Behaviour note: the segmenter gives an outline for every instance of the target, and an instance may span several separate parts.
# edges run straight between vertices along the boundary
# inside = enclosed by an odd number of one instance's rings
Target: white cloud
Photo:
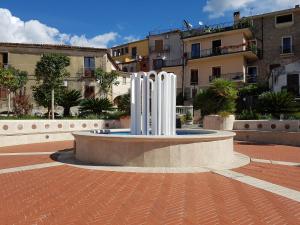
[[[57,44],[70,44],[79,46],[96,47],[105,48],[110,43],[116,41],[118,34],[114,32],[105,33],[91,38],[88,38],[84,35],[79,36],[62,33],[57,29],[46,25],[36,20],[23,21],[19,18],[12,15],[10,11],[7,9],[0,8],[0,42],[32,43]]]
[[[245,15],[249,15],[252,10],[253,15],[254,14],[255,14],[273,11],[285,9],[293,7],[297,4],[299,4],[299,0],[233,0],[207,0],[205,5],[203,9],[203,11],[209,13],[209,17],[212,18],[216,18],[224,16],[226,12],[231,12],[235,10],[240,10]]]
[[[125,42],[129,42],[127,43],[132,42],[139,40],[139,38],[132,35],[128,36],[126,36],[123,38]]]
[[[84,35],[79,36],[75,35],[70,38],[70,43],[71,45],[80,46],[93,47],[106,48],[109,43],[116,40],[116,39],[119,35],[117,33],[113,32],[109,32],[101,35],[98,35],[90,39],[86,38],[86,36]]]

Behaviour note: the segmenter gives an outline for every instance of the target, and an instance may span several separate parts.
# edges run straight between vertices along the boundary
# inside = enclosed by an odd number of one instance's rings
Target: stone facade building
[[[257,68],[258,81],[263,82],[267,82],[271,78],[273,69],[284,67],[300,60],[300,9],[298,4],[295,8],[258,15],[252,16],[253,24],[253,32],[259,49],[261,49],[261,56],[258,61],[253,63],[253,68]],[[294,85],[293,83],[297,83],[300,87],[299,74],[296,77],[294,73],[292,74],[287,74],[286,79],[292,79],[293,81],[289,82],[285,81],[284,83]]]
[[[98,97],[99,89],[96,81],[94,77],[95,68],[101,68],[108,72],[119,69],[118,67],[112,59],[110,55],[107,51],[107,49],[82,47],[78,47],[62,45],[24,44],[8,43],[0,43],[0,67],[6,67],[11,66],[17,69],[28,72],[29,79],[25,88],[26,94],[30,96],[30,100],[35,106],[32,94],[32,87],[37,83],[34,75],[36,64],[44,53],[59,53],[70,57],[70,66],[67,67],[68,72],[70,73],[70,77],[66,78],[64,84],[70,89],[74,89],[79,90],[84,98]],[[0,111],[5,111],[7,108],[7,91],[1,87],[0,94]],[[121,91],[115,88],[113,93],[108,93],[111,98],[116,97],[114,93],[123,93],[126,88],[123,88],[122,77],[120,79],[120,85]]]

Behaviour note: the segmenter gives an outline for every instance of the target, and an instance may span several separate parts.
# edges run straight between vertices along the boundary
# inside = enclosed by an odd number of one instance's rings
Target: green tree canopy
[[[70,90],[66,88],[62,91],[62,94],[60,98],[58,100],[58,105],[63,106],[64,110],[64,116],[70,116],[70,108],[79,105],[81,101],[81,96],[82,98],[80,91],[76,90]]]
[[[119,73],[116,71],[106,72],[101,68],[97,68],[95,72],[95,77],[99,85],[100,89],[100,94],[106,96],[107,96],[107,94],[111,89],[113,85],[119,85],[119,81],[117,80],[119,76]]]

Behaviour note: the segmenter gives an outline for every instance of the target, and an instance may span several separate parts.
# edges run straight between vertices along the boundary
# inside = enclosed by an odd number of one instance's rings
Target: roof
[[[107,51],[107,57],[110,62],[115,66],[116,70],[120,71],[120,67],[119,66],[112,57],[110,53]]]
[[[107,49],[106,48],[102,48],[84,47],[68,45],[64,45],[46,44],[42,44],[24,43],[14,43],[4,42],[0,42],[0,46],[11,47],[19,47],[32,48],[51,49],[70,50],[74,50],[93,51],[107,51]]]
[[[114,49],[112,50],[122,47],[127,46],[127,45],[141,42],[149,40],[146,38],[144,39],[139,40],[131,42],[130,42],[116,46],[115,46],[110,49]]]
[[[293,7],[295,8],[291,8],[283,10],[276,11],[260,14],[259,14],[251,16],[250,17],[254,19],[257,18],[265,17],[270,16],[281,14],[289,13],[297,11],[300,11],[300,7]]]

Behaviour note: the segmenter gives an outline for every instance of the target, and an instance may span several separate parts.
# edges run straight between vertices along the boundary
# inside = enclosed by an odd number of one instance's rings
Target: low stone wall
[[[234,115],[230,115],[226,117],[223,117],[219,115],[209,115],[204,117],[203,126],[204,129],[219,130],[231,130],[233,129],[233,125],[235,120],[235,116]]]
[[[100,120],[0,120],[0,147],[5,146],[17,145],[35,143],[50,142],[54,141],[75,140],[71,132],[80,131],[90,130],[97,129],[105,129],[120,128],[120,120],[106,120],[108,121]]]
[[[277,131],[296,132],[300,132],[300,120],[235,120],[233,129],[236,130],[244,130],[269,131]]]
[[[234,131],[236,134],[235,140],[242,141],[248,141],[260,143],[271,144],[279,144],[295,146],[300,146],[300,121],[298,120],[255,120],[237,120],[234,124]]]

